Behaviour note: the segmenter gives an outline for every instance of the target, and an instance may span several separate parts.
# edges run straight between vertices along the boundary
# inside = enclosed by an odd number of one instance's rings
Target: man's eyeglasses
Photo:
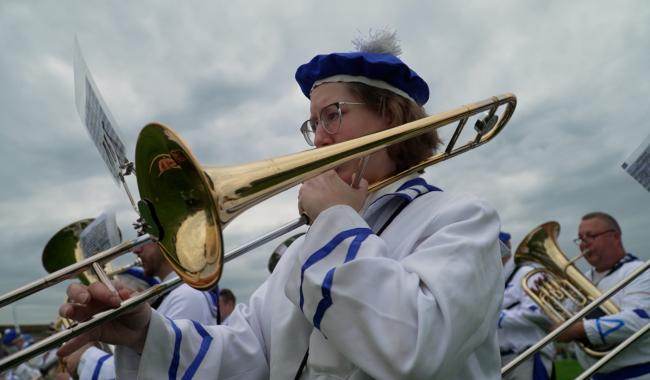
[[[579,237],[573,240],[573,242],[577,245],[581,245],[579,244],[584,243],[586,244],[590,243],[600,236],[610,232],[614,232],[616,230],[612,229],[608,229],[599,233],[593,234],[588,234],[583,237]]]
[[[314,141],[317,129],[322,127],[328,134],[335,134],[340,130],[342,118],[342,114],[341,105],[363,105],[366,103],[356,102],[336,102],[322,108],[319,114],[319,118],[316,120],[311,119],[307,120],[301,124],[300,130],[307,143],[311,146],[315,145]]]

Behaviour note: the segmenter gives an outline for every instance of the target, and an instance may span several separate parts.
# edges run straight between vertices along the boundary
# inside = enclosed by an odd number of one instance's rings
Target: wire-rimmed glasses
[[[583,237],[579,237],[572,240],[576,245],[580,246],[580,244],[584,242],[586,244],[587,244],[593,241],[600,236],[610,232],[614,232],[616,230],[612,229],[608,229],[599,233],[593,234],[588,234]]]
[[[314,142],[317,129],[321,126],[328,134],[335,134],[340,130],[342,118],[342,114],[341,105],[363,105],[366,103],[358,102],[335,102],[324,107],[320,110],[318,119],[310,119],[305,121],[301,124],[300,131],[308,144],[308,145],[315,146]]]

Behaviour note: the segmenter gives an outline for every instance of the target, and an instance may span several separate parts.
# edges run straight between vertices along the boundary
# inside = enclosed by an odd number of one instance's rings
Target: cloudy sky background
[[[447,191],[464,191],[481,194],[499,210],[504,230],[511,232],[515,245],[536,225],[556,219],[563,227],[559,243],[569,256],[578,252],[571,242],[582,214],[598,209],[619,218],[627,251],[649,259],[647,239],[650,220],[650,194],[619,166],[649,135],[650,4],[644,1],[442,2],[399,1],[387,6],[374,1],[194,2],[150,1],[128,2],[29,2],[8,0],[0,3],[0,40],[4,49],[0,59],[0,161],[0,292],[6,292],[46,274],[41,264],[41,251],[52,234],[69,223],[111,209],[117,212],[119,225],[128,239],[135,235],[130,226],[136,218],[124,192],[116,187],[80,120],[74,105],[73,55],[75,34],[98,88],[121,129],[130,158],[140,129],[152,120],[170,125],[186,140],[200,161],[208,165],[246,163],[306,149],[297,127],[308,116],[308,104],[292,78],[297,67],[318,53],[352,50],[351,40],[360,32],[386,27],[396,29],[404,52],[402,58],[430,84],[432,94],[426,109],[432,114],[508,91],[517,94],[519,105],[509,125],[493,142],[428,170],[426,179]],[[235,247],[296,217],[295,189],[245,213],[226,229],[226,249]],[[265,278],[268,256],[282,238],[226,265],[222,286],[232,288],[243,302]],[[14,313],[21,323],[54,321],[66,283],[0,310],[0,322],[10,322]]]

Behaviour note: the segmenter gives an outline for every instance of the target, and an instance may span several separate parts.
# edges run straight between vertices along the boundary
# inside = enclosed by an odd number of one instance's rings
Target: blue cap
[[[365,78],[375,81],[383,82],[389,86],[378,85],[373,86],[390,90],[413,100],[422,107],[429,99],[429,89],[426,82],[397,57],[393,54],[360,52],[334,53],[315,56],[311,61],[298,67],[295,77],[304,95],[309,98],[314,85],[318,81],[337,76],[345,75],[345,76]],[[347,80],[333,80],[351,82],[357,81],[368,84],[373,85],[362,80],[346,79]]]
[[[512,236],[508,233],[503,231],[499,233],[499,239],[504,242],[506,242],[510,241],[511,237]]]
[[[18,333],[15,329],[11,328],[7,328],[4,332],[3,338],[2,339],[2,343],[6,345],[10,345],[13,341],[19,337]]]

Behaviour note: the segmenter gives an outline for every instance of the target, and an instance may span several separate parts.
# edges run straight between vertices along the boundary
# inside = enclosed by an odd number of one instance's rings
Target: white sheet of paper
[[[101,96],[86,65],[78,42],[75,37],[74,71],[75,83],[75,103],[82,122],[86,127],[90,137],[97,148],[109,171],[119,186],[120,182],[120,167],[129,161],[125,153],[125,146],[120,136],[117,125]]]
[[[108,249],[122,242],[119,230],[117,226],[115,214],[112,212],[104,212],[99,216],[82,231],[80,235],[80,245],[85,258],[89,257],[97,253]]]

